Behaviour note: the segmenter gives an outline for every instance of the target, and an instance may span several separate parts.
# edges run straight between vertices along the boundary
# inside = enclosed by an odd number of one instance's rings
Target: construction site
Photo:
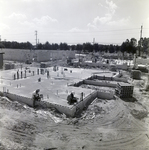
[[[148,114],[149,110],[149,58],[144,59],[138,58],[134,55],[133,59],[129,60],[125,60],[106,58],[99,54],[95,56],[97,60],[95,63],[93,56],[89,54],[76,54],[75,51],[46,51],[38,50],[34,51],[26,50],[16,50],[6,49],[0,53],[1,57],[0,84],[0,149],[29,150],[50,150],[54,149],[61,150],[122,150],[149,150],[149,118]],[[32,94],[38,89],[41,97],[40,101],[35,101]],[[75,98],[75,102],[69,104],[70,94]]]

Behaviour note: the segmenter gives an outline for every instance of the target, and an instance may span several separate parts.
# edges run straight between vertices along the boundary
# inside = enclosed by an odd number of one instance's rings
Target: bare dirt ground
[[[55,112],[51,110],[40,110],[42,109],[35,110],[19,103],[10,101],[6,98],[0,97],[0,150],[149,150],[149,119],[148,115],[149,107],[149,92],[139,90],[144,81],[135,80],[133,83],[135,86],[134,91],[134,95],[137,101],[133,102],[129,102],[116,98],[116,100],[106,100],[96,99],[79,117],[75,118],[67,118],[64,114],[60,114]]]

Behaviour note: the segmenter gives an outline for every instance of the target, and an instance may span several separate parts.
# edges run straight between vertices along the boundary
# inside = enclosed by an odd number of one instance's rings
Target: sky
[[[40,43],[44,43],[47,41],[50,43],[58,43],[65,42],[69,44],[76,44],[90,42],[90,43],[109,44],[117,44],[121,45],[127,39],[136,38],[138,41],[140,37],[141,26],[143,26],[142,33],[142,37],[149,37],[149,0],[0,0],[0,36],[2,41],[10,41],[25,42],[29,41],[33,44],[36,44],[36,30],[37,32],[37,41]]]

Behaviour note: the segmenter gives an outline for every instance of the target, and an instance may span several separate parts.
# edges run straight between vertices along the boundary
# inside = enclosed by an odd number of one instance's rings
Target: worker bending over
[[[38,106],[40,101],[41,101],[41,95],[39,94],[40,90],[41,89],[37,89],[36,92],[35,90],[32,96],[33,102],[33,107],[34,107]]]
[[[74,92],[72,92],[70,93],[72,94],[68,95],[67,100],[68,104],[71,105],[77,102],[77,98],[75,97],[74,96]]]

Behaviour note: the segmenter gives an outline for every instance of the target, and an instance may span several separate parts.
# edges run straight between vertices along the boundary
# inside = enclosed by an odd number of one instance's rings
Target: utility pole
[[[95,51],[94,46],[95,42],[95,38],[93,38],[93,54]]]
[[[35,32],[36,40],[35,38],[36,42],[36,49],[37,47],[37,29]]]
[[[95,44],[95,38],[93,38],[93,44]]]
[[[141,55],[141,51],[142,41],[142,34],[143,26],[141,26],[140,35],[140,39],[139,52],[139,57]]]

